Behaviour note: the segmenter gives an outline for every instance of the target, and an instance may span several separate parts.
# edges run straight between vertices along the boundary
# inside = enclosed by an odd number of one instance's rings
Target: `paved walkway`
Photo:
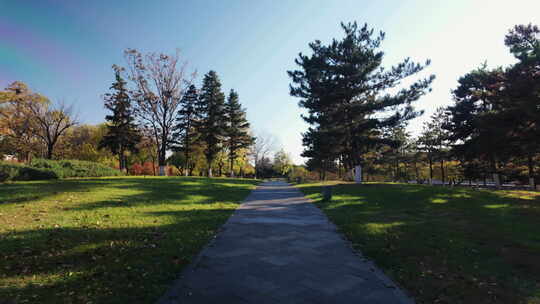
[[[350,246],[336,231],[335,227],[318,208],[311,203],[296,189],[283,182],[267,182],[258,187],[235,212],[215,239],[183,273],[171,289],[159,300],[158,304],[187,303],[375,303],[381,304],[413,303],[383,274],[370,262],[353,252]]]

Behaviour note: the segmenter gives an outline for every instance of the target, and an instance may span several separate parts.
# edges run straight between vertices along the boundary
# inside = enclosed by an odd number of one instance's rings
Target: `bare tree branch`
[[[195,77],[194,73],[187,75],[187,63],[180,63],[180,55],[178,49],[174,55],[151,53],[144,55],[133,49],[126,49],[125,56],[128,66],[129,79],[132,81],[135,87],[132,93],[135,104],[135,113],[143,126],[152,129],[152,133],[157,144],[158,160],[160,168],[160,175],[164,175],[164,168],[166,160],[166,152],[169,148],[172,141],[172,133],[176,114],[180,107],[182,97],[189,86]]]
[[[66,106],[62,101],[56,105],[52,106],[45,103],[33,103],[28,106],[34,119],[34,123],[33,127],[34,133],[45,145],[47,149],[46,158],[51,159],[54,153],[54,149],[60,137],[70,128],[78,124],[77,119],[72,116],[72,106]]]

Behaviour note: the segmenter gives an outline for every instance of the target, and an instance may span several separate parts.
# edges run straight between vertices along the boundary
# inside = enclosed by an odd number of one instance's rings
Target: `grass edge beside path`
[[[183,269],[215,235],[238,206],[256,186],[260,181],[248,179],[181,177],[115,177],[111,178],[90,178],[8,183],[0,185],[0,303],[122,303],[152,303],[160,297]]]
[[[436,187],[424,185],[369,183],[361,185],[335,182],[294,185],[318,206],[362,254],[371,259],[420,303],[519,303],[536,304],[540,302],[540,193],[528,191],[508,191],[476,190],[465,188]],[[322,202],[322,186],[333,185],[333,199],[329,202]]]

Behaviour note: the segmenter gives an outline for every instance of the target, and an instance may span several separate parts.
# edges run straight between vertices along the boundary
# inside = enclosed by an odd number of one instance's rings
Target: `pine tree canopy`
[[[107,133],[100,142],[99,147],[108,149],[114,154],[119,155],[120,161],[120,167],[123,168],[122,158],[125,151],[137,152],[137,145],[141,139],[140,133],[136,124],[131,105],[131,99],[124,80],[121,75],[121,69],[115,66],[115,81],[110,88],[112,92],[104,95],[104,100],[105,108],[113,112],[109,115],[106,115],[107,125]]]
[[[179,111],[177,113],[176,120],[176,124],[174,128],[173,139],[174,143],[173,150],[180,152],[184,152],[183,157],[186,167],[191,163],[190,153],[199,136],[197,128],[200,120],[200,114],[198,110],[198,101],[199,97],[197,89],[195,85],[191,85],[182,97]]]
[[[225,108],[228,123],[226,131],[227,141],[228,141],[227,145],[231,162],[237,157],[237,150],[247,148],[253,144],[254,138],[249,133],[249,129],[250,125],[247,120],[245,111],[241,106],[238,94],[232,89],[229,94]]]
[[[197,140],[197,135],[196,126],[200,118],[199,112],[197,108],[199,95],[195,85],[191,85],[181,99],[181,105],[180,109],[177,113],[175,130],[174,135],[174,139],[175,145],[174,150],[181,151],[189,150],[189,146]]]
[[[204,76],[203,83],[200,93],[198,107],[201,115],[199,124],[200,140],[206,144],[205,153],[208,163],[211,165],[217,154],[222,150],[224,139],[227,131],[225,105],[225,96],[221,89],[221,83],[215,71],[210,71]]]
[[[312,54],[308,56],[300,53],[295,62],[301,69],[287,72],[292,80],[290,91],[291,95],[300,98],[299,106],[307,110],[307,114],[302,118],[308,123],[317,127],[303,136],[315,135],[314,130],[328,134],[324,138],[330,140],[324,144],[343,147],[337,154],[326,155],[326,158],[335,159],[341,154],[349,168],[361,162],[361,153],[385,140],[380,137],[374,137],[372,131],[395,127],[421,114],[413,108],[412,104],[428,91],[434,78],[433,74],[426,78],[413,81],[409,86],[402,86],[401,81],[421,71],[429,64],[429,60],[424,64],[413,63],[409,58],[388,69],[381,67],[384,54],[379,48],[385,36],[383,31],[376,35],[366,24],[361,28],[355,23],[341,24],[346,36],[340,40],[334,39],[329,45],[324,45],[318,40],[309,44]]]
[[[503,163],[518,155],[530,158],[540,151],[540,77],[540,30],[537,26],[529,25],[516,25],[505,37],[505,43],[518,62],[508,67],[499,67],[492,69],[488,69],[486,64],[468,73],[459,79],[459,85],[453,92],[454,104],[448,107],[451,119],[446,127],[450,132],[452,141],[458,142],[453,147],[454,155],[469,162],[478,160],[489,163],[492,171],[496,171],[497,163]]]

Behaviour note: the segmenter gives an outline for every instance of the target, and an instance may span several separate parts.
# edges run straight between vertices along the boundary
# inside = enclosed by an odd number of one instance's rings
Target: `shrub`
[[[35,159],[31,163],[31,167],[53,171],[59,178],[80,177],[91,177],[114,176],[118,176],[125,175],[120,171],[95,162],[74,160],[57,160]]]
[[[172,166],[167,166],[166,169],[167,176],[179,176],[181,175],[181,171],[176,167]]]
[[[141,164],[137,163],[134,163],[129,169],[129,174],[132,175],[142,175],[143,171],[143,166]]]
[[[289,171],[288,178],[289,182],[298,183],[303,183],[309,180],[309,172],[306,168],[299,166],[294,166],[290,172]]]
[[[157,169],[154,163],[150,162],[146,162],[143,164],[143,168],[142,173],[144,175],[154,175],[154,174],[157,170]]]
[[[11,163],[0,162],[0,182],[13,181],[43,180],[48,179],[54,179],[59,178],[57,174],[51,170],[39,168],[35,168],[19,164]]]

